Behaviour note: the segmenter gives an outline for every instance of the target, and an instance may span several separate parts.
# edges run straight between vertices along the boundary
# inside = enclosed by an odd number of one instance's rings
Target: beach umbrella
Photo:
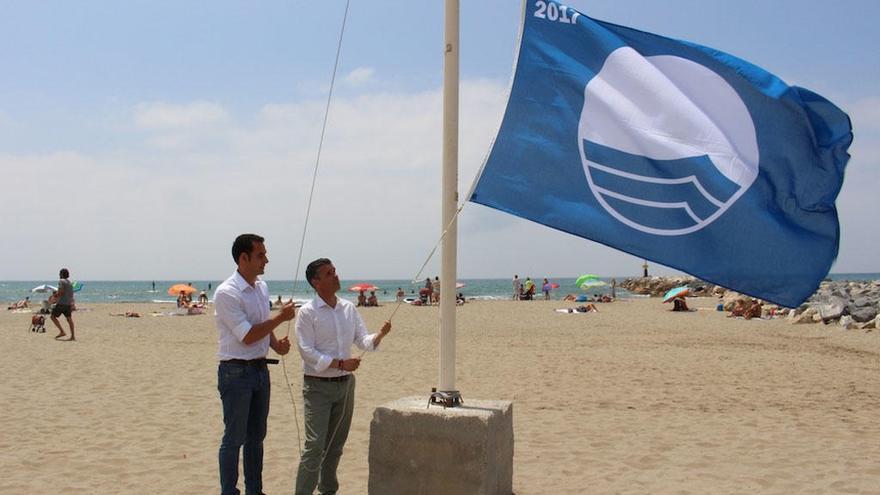
[[[80,282],[76,281],[72,283],[73,291],[74,292],[78,292],[83,289],[84,284]]]
[[[689,286],[681,286],[668,290],[664,296],[663,303],[669,302],[669,301],[678,297],[684,297],[688,295],[690,290]]]
[[[168,289],[168,294],[174,296],[178,296],[182,292],[188,295],[194,293],[197,289],[193,287],[186,284],[175,284]]]
[[[593,274],[584,274],[577,278],[575,284],[576,286],[581,287],[584,283],[592,281],[600,281],[598,276]]]
[[[550,282],[547,283],[543,285],[543,290],[547,291],[559,288],[560,286],[558,283]]]
[[[349,287],[349,291],[353,292],[370,291],[374,291],[379,290],[379,287],[369,283],[359,283]]]
[[[602,287],[607,285],[607,283],[601,280],[595,279],[588,279],[579,285],[580,288],[586,291],[595,288]]]
[[[57,291],[57,287],[48,284],[44,284],[31,289],[31,292],[36,293],[44,293]]]

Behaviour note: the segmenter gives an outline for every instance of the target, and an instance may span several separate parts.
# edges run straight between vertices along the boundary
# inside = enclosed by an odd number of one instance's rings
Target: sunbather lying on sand
[[[138,318],[142,316],[139,313],[131,311],[127,311],[123,313],[109,313],[110,316],[116,316],[125,317]]]

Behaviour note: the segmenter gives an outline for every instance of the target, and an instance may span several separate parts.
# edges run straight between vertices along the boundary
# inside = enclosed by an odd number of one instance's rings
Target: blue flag
[[[595,20],[553,1],[526,1],[516,70],[503,122],[469,200],[675,268],[720,285],[790,307],[806,300],[827,274],[838,252],[839,228],[835,201],[842,184],[852,133],[849,117],[829,101],[803,88],[790,86],[765,70],[718,50]]]

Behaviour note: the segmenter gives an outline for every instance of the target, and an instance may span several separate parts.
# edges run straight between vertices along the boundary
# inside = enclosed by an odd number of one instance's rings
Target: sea
[[[167,289],[175,284],[188,283],[197,289],[194,299],[198,297],[198,292],[203,291],[212,299],[214,291],[221,281],[187,280],[125,281],[97,281],[81,280],[82,288],[75,296],[77,303],[174,303],[177,297],[168,294]],[[512,295],[512,279],[460,279],[464,286],[456,290],[469,299],[488,300],[501,300],[510,299]],[[403,289],[407,297],[417,297],[419,289],[424,286],[424,280],[414,284],[411,280],[396,279],[392,280],[342,280],[340,295],[355,300],[357,292],[349,292],[345,289],[359,283],[371,283],[380,289],[376,293],[378,300],[386,302],[395,301],[398,288]],[[31,292],[34,288],[44,284],[56,285],[58,280],[33,280],[29,281],[0,281],[0,301],[11,302],[20,300],[27,296],[33,301],[43,301],[49,294]],[[301,303],[315,297],[314,291],[303,280],[297,281],[295,292],[293,281],[267,280],[272,301],[280,295],[284,300],[293,299]],[[560,299],[567,294],[583,292],[575,284],[576,277],[568,278],[551,278],[550,282],[557,283],[560,287],[551,291],[551,298]],[[840,273],[828,275],[827,279],[860,281],[869,280],[880,280],[880,273]],[[606,294],[611,292],[611,277],[601,277],[608,285],[589,289],[589,294]],[[640,297],[617,287],[617,297]],[[539,298],[544,296],[539,292],[544,279],[535,279]],[[619,282],[627,277],[615,277]]]

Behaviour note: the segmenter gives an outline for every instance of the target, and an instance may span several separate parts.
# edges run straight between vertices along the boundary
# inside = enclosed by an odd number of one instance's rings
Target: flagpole
[[[459,0],[445,0],[445,45],[443,99],[443,158],[441,216],[441,232],[446,229],[441,248],[440,339],[439,393],[432,396],[432,402],[440,402],[447,406],[454,406],[460,404],[460,395],[455,387],[456,302],[455,291],[457,276],[457,221],[455,217],[458,200],[458,145],[459,95]]]

